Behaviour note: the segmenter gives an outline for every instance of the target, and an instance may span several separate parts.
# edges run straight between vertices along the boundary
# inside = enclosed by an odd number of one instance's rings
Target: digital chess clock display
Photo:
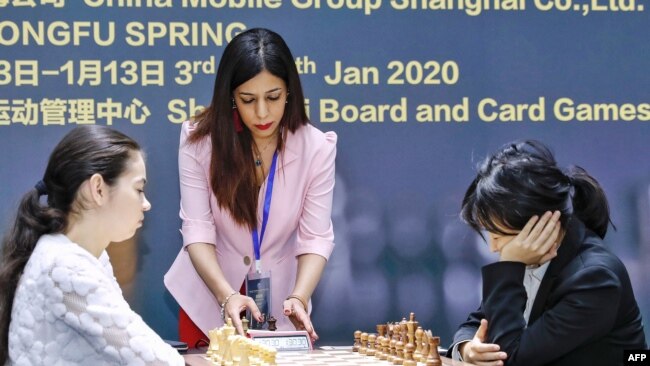
[[[271,331],[249,330],[248,333],[251,339],[262,344],[276,348],[279,351],[308,351],[313,349],[313,347],[307,332],[305,331]]]

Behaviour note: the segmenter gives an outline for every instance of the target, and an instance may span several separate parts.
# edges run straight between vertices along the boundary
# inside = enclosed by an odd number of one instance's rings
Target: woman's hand
[[[560,230],[561,226],[559,221],[560,215],[559,210],[552,213],[548,211],[540,218],[533,216],[517,236],[502,247],[500,251],[500,260],[521,262],[527,265],[538,264],[542,264],[550,260],[556,256],[560,241]]]
[[[294,326],[298,330],[306,330],[310,337],[313,343],[315,341],[319,338],[315,331],[309,316],[302,301],[295,298],[289,298],[284,301],[283,306],[283,314],[288,317]]]
[[[487,331],[488,323],[486,319],[482,319],[479,327],[474,337],[471,341],[464,343],[459,346],[459,351],[464,362],[472,363],[478,366],[503,366],[504,361],[507,357],[506,352],[499,352],[500,348],[498,344],[484,343],[487,336]]]
[[[253,317],[259,322],[263,322],[264,318],[254,300],[250,297],[236,293],[229,298],[226,303],[224,309],[224,314],[226,318],[230,317],[233,325],[236,329],[237,333],[241,335],[245,335],[240,317],[240,313],[248,309],[251,311]]]

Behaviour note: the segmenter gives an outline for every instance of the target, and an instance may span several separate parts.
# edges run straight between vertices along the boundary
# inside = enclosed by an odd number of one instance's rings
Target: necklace
[[[272,137],[261,150],[258,149],[256,143],[254,144],[255,148],[255,160],[254,162],[256,167],[261,167],[262,165],[262,161],[261,156],[268,148],[274,140]]]

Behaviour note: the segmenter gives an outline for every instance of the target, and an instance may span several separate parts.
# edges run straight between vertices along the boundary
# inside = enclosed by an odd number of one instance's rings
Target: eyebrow
[[[265,92],[265,94],[267,94],[272,93],[277,91],[281,91],[283,89],[280,87],[276,87],[278,88],[275,88]],[[244,92],[239,92],[240,95],[250,95],[254,96],[255,95],[254,93]]]

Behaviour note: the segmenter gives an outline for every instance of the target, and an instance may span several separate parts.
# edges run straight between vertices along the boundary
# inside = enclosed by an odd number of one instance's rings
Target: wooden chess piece
[[[429,354],[429,348],[428,337],[427,332],[424,332],[423,337],[421,349],[421,356],[419,362],[425,363],[427,358]]]
[[[368,337],[368,333],[364,332],[361,335],[361,344],[359,350],[359,354],[363,354],[364,355],[366,354]]]
[[[373,357],[375,354],[375,347],[376,335],[374,334],[369,334],[368,337],[368,342],[365,355]]]
[[[410,319],[406,322],[407,328],[407,334],[408,338],[407,343],[415,344],[415,329],[416,331],[415,324],[415,314],[411,311],[409,318]]]
[[[382,351],[380,356],[379,359],[382,360],[388,360],[388,358],[390,354],[390,349],[389,347],[390,339],[386,337],[383,337],[381,341],[381,347]]]
[[[407,343],[405,347],[405,352],[404,350],[405,358],[403,364],[405,366],[417,366],[417,362],[414,359],[414,355],[413,355],[415,348],[415,346],[411,343]]]
[[[404,353],[404,343],[400,340],[401,341],[397,341],[395,346],[396,348],[396,353],[393,360],[393,365],[402,365],[404,360],[403,361]]]
[[[276,319],[271,315],[270,314],[268,321],[268,330],[271,331],[275,331],[277,330],[276,323],[277,319]]]
[[[389,350],[389,351],[386,359],[391,363],[393,362],[396,352],[396,344],[397,340],[395,338],[391,338],[388,344]]]
[[[352,352],[359,352],[360,344],[361,331],[359,330],[358,330],[354,332],[354,343],[352,348]]]
[[[440,343],[440,338],[436,336],[436,337],[428,335],[430,351],[429,349],[429,354],[426,361],[426,366],[442,366],[442,362],[438,351],[438,347]]]
[[[384,337],[386,334],[387,329],[387,325],[385,324],[378,324],[376,327],[378,335],[381,337]]]
[[[415,332],[415,342],[414,359],[419,360],[421,359],[422,355],[422,343],[424,335],[424,331],[421,327],[417,327],[417,329]]]

